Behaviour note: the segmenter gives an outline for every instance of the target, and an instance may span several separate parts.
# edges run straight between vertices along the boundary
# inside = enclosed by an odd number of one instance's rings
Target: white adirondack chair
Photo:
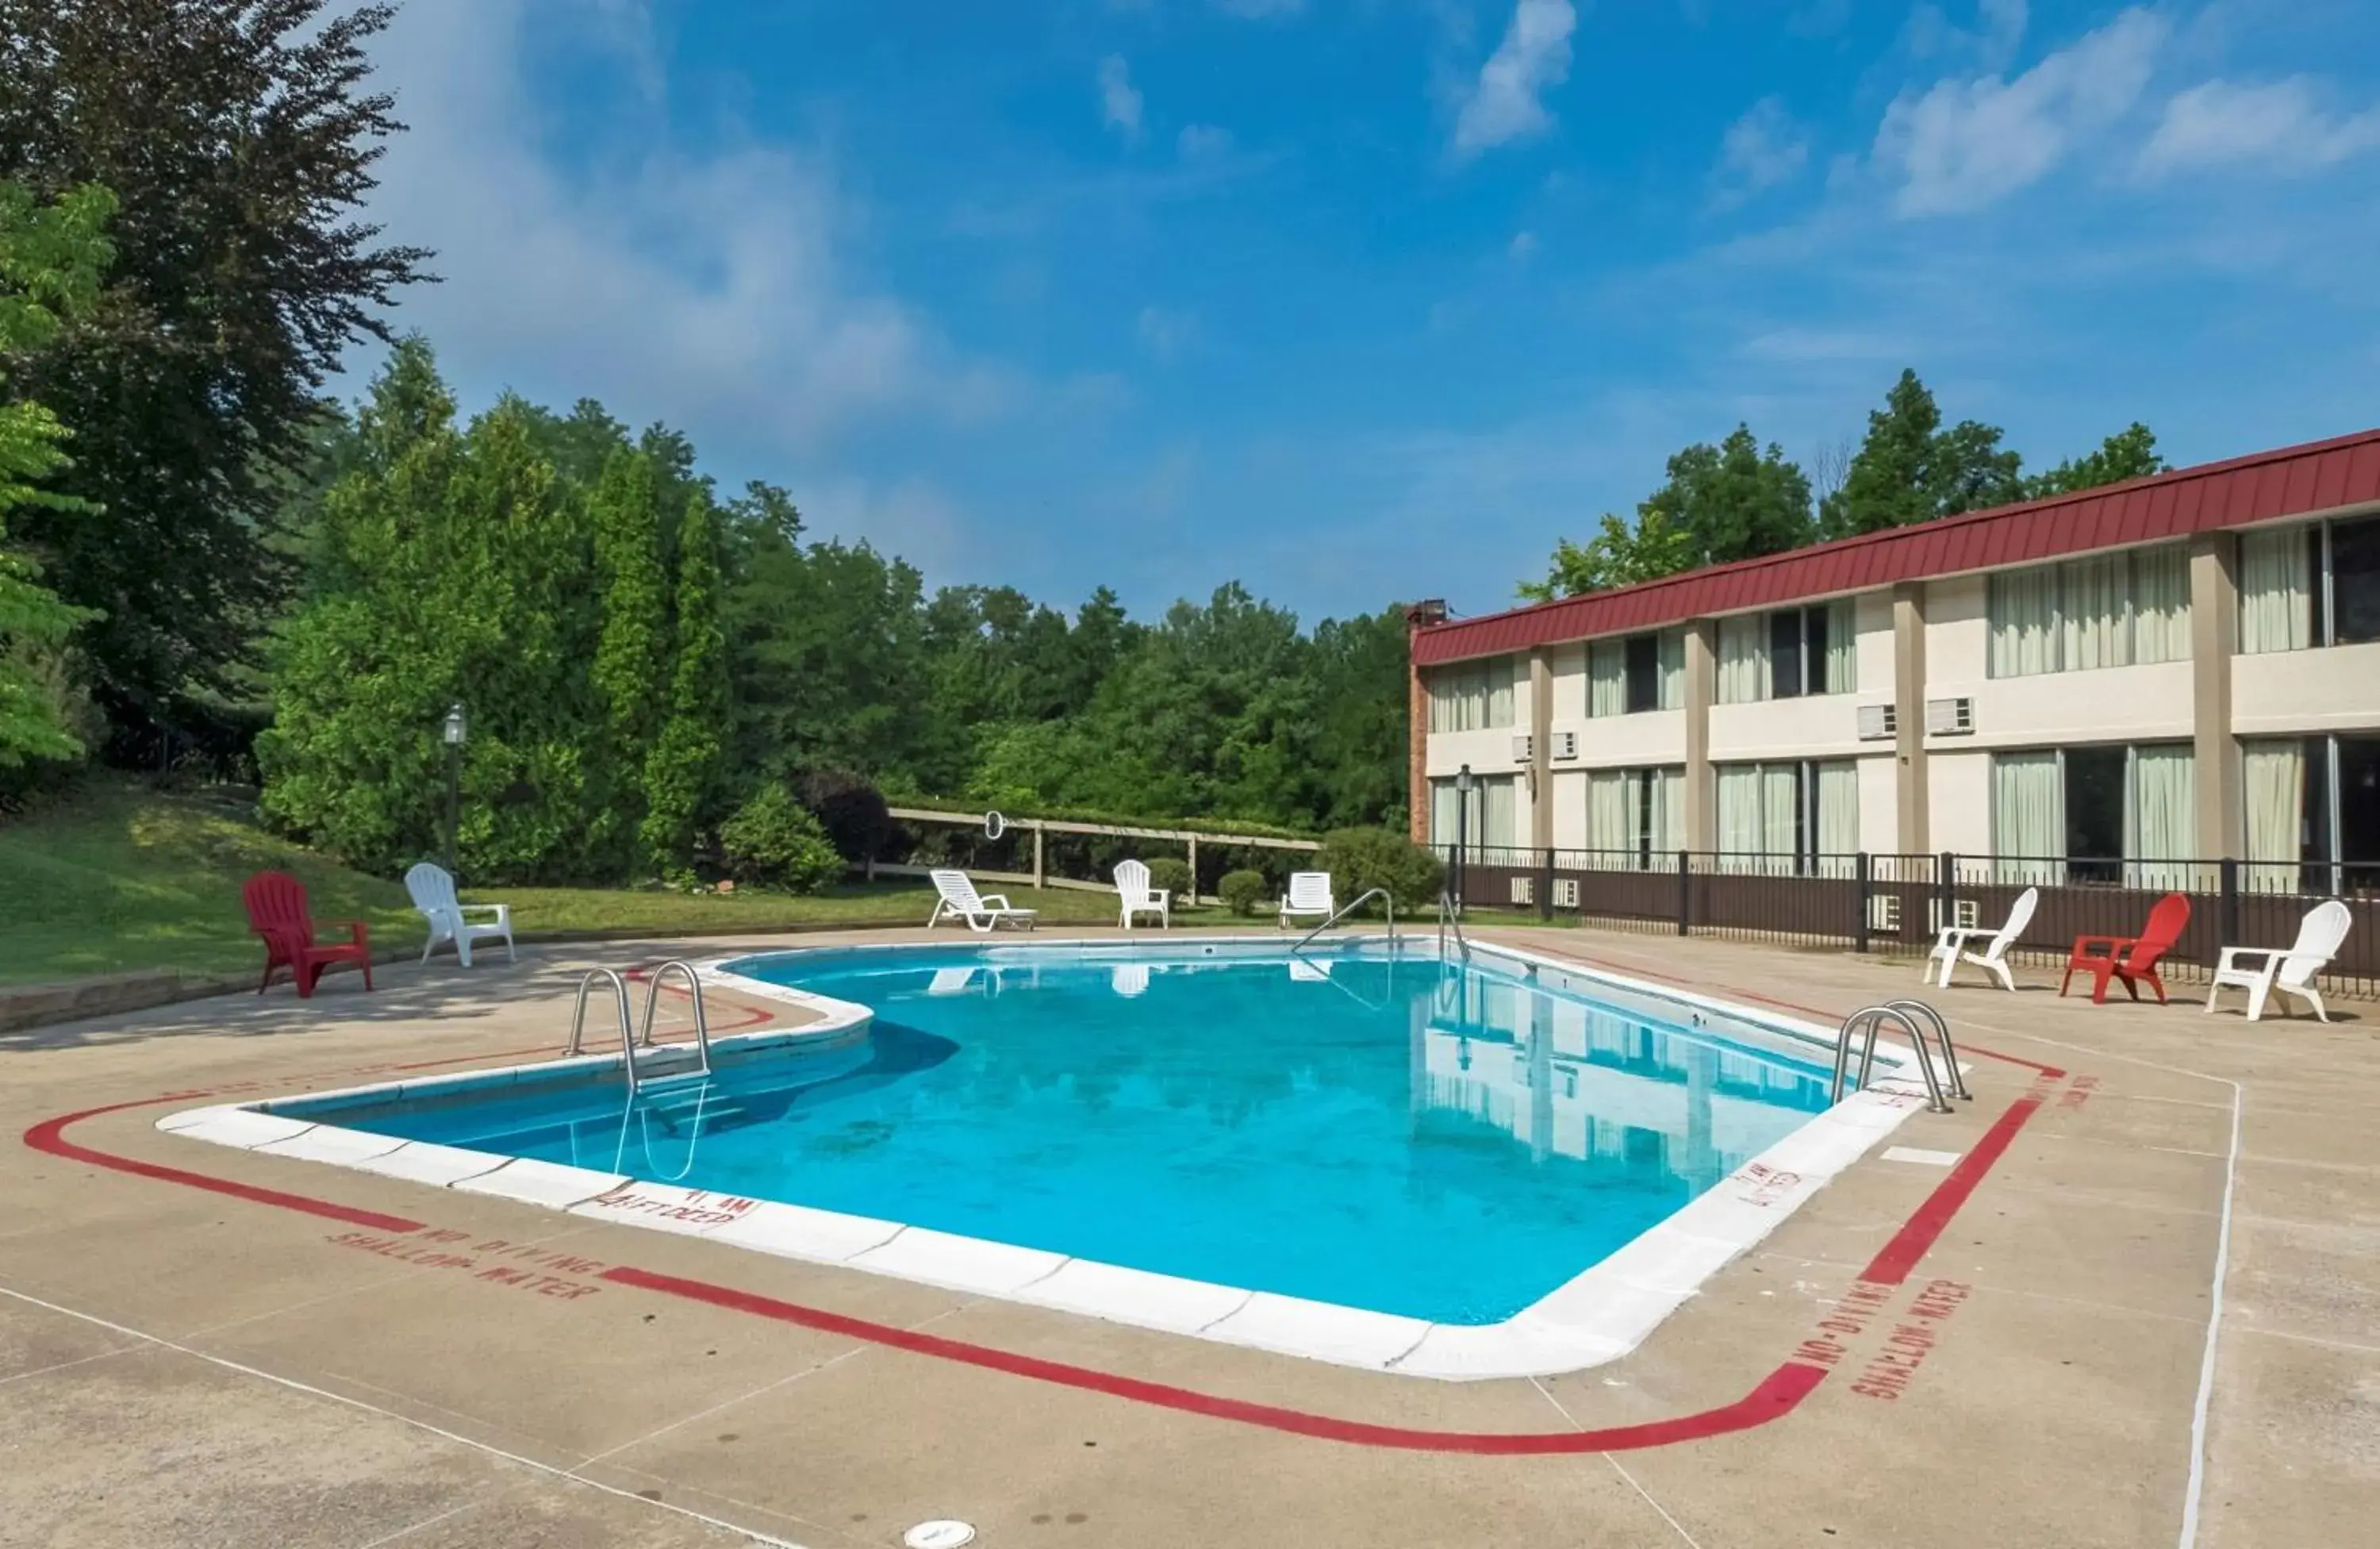
[[[1330,873],[1324,872],[1300,872],[1291,873],[1288,892],[1280,904],[1280,925],[1286,929],[1294,920],[1305,918],[1326,921],[1335,912]]]
[[[1035,925],[1038,910],[1012,907],[1005,895],[980,896],[967,874],[958,870],[936,870],[929,872],[940,896],[927,928],[931,929],[946,917],[960,919],[976,933],[989,933],[1004,922],[1029,930]]]
[[[2247,1019],[2258,1020],[2273,990],[2306,1002],[2321,1021],[2327,1022],[2326,1009],[2313,979],[2339,949],[2352,923],[2347,904],[2335,898],[2318,906],[2304,915],[2295,944],[2288,950],[2223,947],[2204,1009],[2211,1014],[2218,993],[2226,985],[2242,988],[2248,994]],[[2260,959],[2260,967],[2246,966]]]
[[[1936,961],[1940,961],[1939,986],[1949,987],[1954,968],[1961,961],[1978,965],[1996,976],[2004,989],[2013,992],[2016,987],[2004,957],[2032,919],[2038,903],[2038,888],[2028,887],[2017,897],[2004,924],[1995,932],[1978,928],[1946,928],[1940,932],[1937,943],[1929,955],[1925,970],[1930,973]],[[1967,950],[1968,942],[1985,936],[1990,938],[1981,952]]]
[[[1153,913],[1159,917],[1162,928],[1170,929],[1170,891],[1150,887],[1150,872],[1146,864],[1136,860],[1126,860],[1114,867],[1113,877],[1119,896],[1122,928],[1130,929],[1135,914]]]
[[[413,903],[428,922],[428,937],[421,961],[426,962],[441,943],[453,943],[461,966],[469,967],[472,961],[472,942],[481,939],[501,939],[506,946],[508,960],[516,961],[508,905],[466,905],[459,902],[454,877],[440,866],[426,861],[410,868],[404,880]],[[472,915],[492,916],[487,920],[474,921]]]

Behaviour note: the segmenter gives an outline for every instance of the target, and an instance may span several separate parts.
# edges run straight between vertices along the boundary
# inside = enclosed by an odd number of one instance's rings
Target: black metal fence
[[[2325,989],[2363,995],[2380,994],[2380,881],[2370,867],[2274,865],[2236,861],[2143,861],[1960,855],[1851,854],[1791,857],[1708,851],[1585,850],[1440,846],[1451,885],[1469,907],[1535,909],[1544,920],[1564,917],[1654,933],[1851,948],[1862,952],[1923,955],[1947,926],[1997,928],[2027,886],[2040,891],[2035,913],[2010,951],[2013,960],[2061,966],[2078,936],[2137,936],[2153,905],[2168,891],[2184,894],[2192,905],[2188,925],[2160,970],[2168,981],[2205,982],[2226,945],[2285,948],[2293,943],[2304,913],[2330,896],[2342,897],[2354,916],[2349,936],[2319,982]]]

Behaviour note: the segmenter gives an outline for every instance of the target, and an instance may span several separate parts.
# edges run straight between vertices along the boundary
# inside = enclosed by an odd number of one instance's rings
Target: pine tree
[[[627,864],[622,843],[638,835],[644,809],[644,776],[662,718],[669,684],[666,604],[655,470],[650,457],[621,445],[606,459],[589,502],[601,626],[590,671],[603,722],[601,750],[592,774],[596,789],[587,843],[591,860]]]
[[[721,580],[716,524],[708,493],[698,490],[687,500],[678,534],[678,561],[673,620],[674,645],[667,714],[645,769],[646,812],[639,832],[650,861],[667,875],[682,877],[690,872],[699,822],[715,795],[722,746],[721,736],[729,720],[726,644],[721,620]]]

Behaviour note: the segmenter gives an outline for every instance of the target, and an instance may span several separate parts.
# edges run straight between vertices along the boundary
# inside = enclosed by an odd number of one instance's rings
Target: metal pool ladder
[[[1375,887],[1366,891],[1351,902],[1333,912],[1325,921],[1304,935],[1290,950],[1292,956],[1296,955],[1323,933],[1375,897],[1382,899],[1387,911],[1388,933],[1392,953],[1397,940],[1394,914],[1393,897],[1385,887]]]
[[[1455,904],[1450,892],[1442,888],[1439,899],[1438,937],[1438,956],[1441,962],[1447,961],[1446,945],[1450,927],[1462,957],[1467,962],[1473,954],[1461,926],[1460,907]]]
[[[1897,1023],[1909,1038],[1928,1095],[1928,1112],[1952,1112],[1945,1091],[1963,1100],[1971,1100],[1945,1018],[1931,1005],[1910,998],[1865,1007],[1847,1018],[1840,1031],[1830,1088],[1830,1103],[1843,1097],[1852,1041],[1864,1031],[1865,1035],[1857,1075],[1850,1082],[1852,1091],[1864,1089],[1871,1074],[1878,1028],[1888,1018]],[[1948,1085],[1936,1067],[1934,1043],[1937,1043],[1948,1076]]]
[[[641,1031],[632,1031],[627,983],[617,971],[607,968],[590,969],[581,977],[576,998],[565,1057],[575,1057],[582,1053],[589,997],[595,987],[607,984],[615,999],[622,1051],[622,1066],[627,1092],[633,1099],[645,1080],[674,1080],[689,1077],[708,1078],[712,1072],[702,986],[690,962],[670,959],[650,971]],[[697,1061],[693,1067],[650,1078],[641,1078],[637,1064],[637,1047],[651,1048],[662,983],[674,970],[684,977],[690,997],[696,1031]]]

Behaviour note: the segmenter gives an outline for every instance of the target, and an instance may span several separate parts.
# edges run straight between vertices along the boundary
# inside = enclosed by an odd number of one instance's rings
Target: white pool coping
[[[1624,1357],[1727,1264],[1765,1239],[1780,1222],[1925,1104],[1904,1053],[1878,1048],[1879,1079],[1806,1122],[1663,1220],[1507,1320],[1488,1324],[1450,1324],[1169,1275],[891,1221],[713,1193],[621,1175],[354,1130],[269,1109],[302,1106],[307,1112],[455,1092],[618,1065],[616,1053],[179,1111],[157,1120],[157,1128],[192,1139],[524,1202],[626,1226],[708,1238],[744,1249],[1100,1318],[1111,1322],[1354,1367],[1440,1380],[1516,1379],[1576,1372]],[[1724,1018],[1728,1031],[1833,1054],[1835,1029],[1501,945],[1481,944],[1473,957],[1552,990],[1594,995],[1607,1003],[1652,1002],[1672,1022]],[[819,1013],[817,1022],[713,1039],[714,1055],[854,1037],[873,1019],[869,1007],[732,973],[726,964],[752,957],[951,952],[950,945],[886,942],[742,954],[697,965],[703,982]],[[1154,945],[1063,938],[975,947],[989,967],[1065,960],[1263,957],[1282,952],[1280,937],[1223,937]],[[1329,955],[1366,951],[1380,937],[1334,938]],[[1408,952],[1435,959],[1433,942],[1407,937]]]

